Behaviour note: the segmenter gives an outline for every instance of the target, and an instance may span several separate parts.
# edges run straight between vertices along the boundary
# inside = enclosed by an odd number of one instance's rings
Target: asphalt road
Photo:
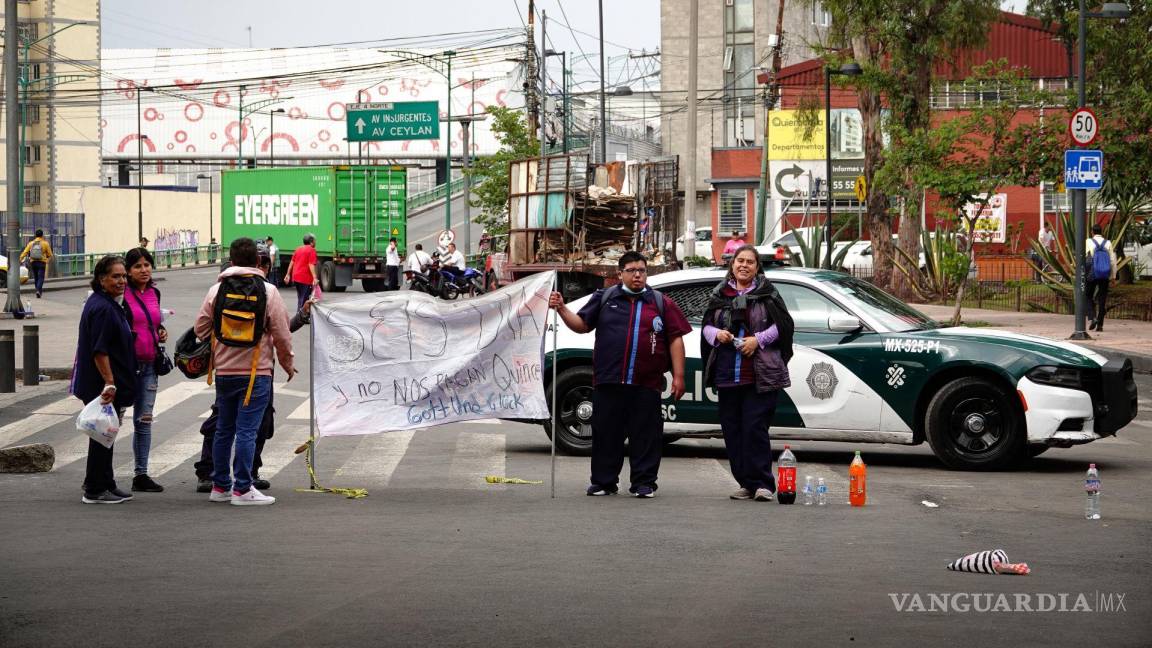
[[[440,233],[444,228],[445,209],[443,204],[437,207],[414,215],[410,215],[408,223],[408,244],[410,249],[415,243],[421,243],[426,251],[434,248]],[[465,232],[463,226],[465,219],[465,204],[461,195],[452,201],[451,216],[454,230],[456,234],[458,247],[464,250],[465,238]],[[471,226],[471,243],[475,251],[484,228],[472,221]],[[474,208],[471,214],[473,220],[479,215],[479,210]]]
[[[1152,626],[1152,510],[1147,476],[1152,473],[1152,416],[1143,413],[1115,439],[1047,453],[1015,471],[991,473],[948,472],[922,447],[862,446],[869,469],[869,506],[848,508],[844,486],[854,445],[794,442],[801,474],[825,475],[833,488],[827,508],[732,501],[721,441],[681,441],[666,447],[657,499],[584,497],[589,462],[582,457],[557,457],[555,499],[550,498],[550,446],[540,427],[506,422],[458,424],[401,434],[323,439],[318,450],[318,478],[323,485],[368,488],[367,499],[294,491],[309,484],[305,467],[292,449],[307,436],[307,374],[277,388],[277,431],[264,454],[277,505],[252,509],[213,505],[193,490],[199,425],[211,401],[211,390],[173,374],[162,380],[150,471],[169,491],[108,508],[80,504],[84,446],[71,426],[75,408],[59,384],[48,383],[34,399],[0,410],[0,446],[13,442],[17,429],[39,428],[19,442],[49,442],[58,450],[57,468],[42,475],[0,475],[0,646],[393,646],[577,646],[846,645],[1145,646]],[[953,574],[944,565],[972,551],[998,548],[1033,567],[1029,577]],[[213,273],[186,270],[164,282],[164,302],[177,310],[175,328],[187,325]],[[1083,476],[1089,462],[1098,463],[1104,488],[1102,521],[1083,520]],[[545,481],[542,485],[495,486],[484,483],[486,473]],[[117,472],[129,483],[131,452],[125,440],[115,450]],[[1152,377],[1138,376],[1144,412],[1152,406]],[[296,334],[298,364],[307,367],[306,330]],[[1013,611],[986,611],[1001,593]]]

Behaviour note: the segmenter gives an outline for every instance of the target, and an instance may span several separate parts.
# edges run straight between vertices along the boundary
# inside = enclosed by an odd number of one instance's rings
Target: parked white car
[[[704,257],[709,259],[713,259],[713,250],[712,246],[713,236],[713,231],[711,226],[696,227],[694,238],[694,255]],[[687,234],[676,238],[677,252],[682,251]],[[666,248],[671,248],[669,244]]]

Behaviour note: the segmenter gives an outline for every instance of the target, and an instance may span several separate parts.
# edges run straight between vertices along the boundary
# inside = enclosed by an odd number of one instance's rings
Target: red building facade
[[[1057,40],[1055,30],[1030,17],[1002,11],[999,20],[990,26],[987,44],[982,48],[963,52],[936,66],[932,102],[936,120],[948,120],[980,102],[998,100],[992,88],[986,92],[961,86],[961,82],[970,77],[975,66],[1005,58],[1012,67],[1028,69],[1027,77],[1039,86],[1058,91],[1067,89],[1075,72],[1064,45]],[[738,222],[747,241],[767,241],[795,226],[823,223],[824,204],[785,199],[774,190],[768,204],[765,232],[755,232],[757,191],[760,180],[763,146],[740,148],[713,148],[711,157],[712,211],[713,246],[716,258]],[[997,202],[1003,217],[1003,234],[977,244],[976,255],[1019,252],[1026,249],[1027,237],[1036,237],[1044,220],[1055,223],[1056,213],[1067,209],[1067,195],[1056,192],[1056,178],[1039,186],[1013,186],[999,188]],[[781,98],[779,107],[783,111],[799,109],[803,103],[824,105],[824,62],[817,58],[787,67],[780,71]],[[832,111],[844,112],[857,107],[857,96],[850,86],[833,86],[830,96]],[[838,194],[833,204],[835,213],[857,214],[861,205],[854,199]],[[816,159],[790,161],[770,153],[769,160],[775,170],[793,163],[795,168],[815,168]],[[934,229],[940,209],[933,195],[925,198],[925,227]],[[1063,109],[1023,112],[1023,119],[1065,120]]]

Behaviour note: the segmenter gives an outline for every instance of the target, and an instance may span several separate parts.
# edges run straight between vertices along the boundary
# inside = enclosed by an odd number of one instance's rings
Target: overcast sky
[[[105,0],[101,3],[103,47],[115,48],[146,47],[196,48],[211,47],[248,47],[251,26],[251,44],[256,47],[285,47],[372,40],[502,28],[523,28],[528,0],[195,0]],[[660,46],[659,0],[604,0],[606,53],[608,57],[627,53],[627,49],[652,51]],[[562,13],[559,0],[537,0],[536,9],[548,13],[548,34],[552,49],[579,53],[580,47],[598,67],[598,13],[596,0],[564,0]],[[593,74],[595,68],[578,61],[579,77]]]

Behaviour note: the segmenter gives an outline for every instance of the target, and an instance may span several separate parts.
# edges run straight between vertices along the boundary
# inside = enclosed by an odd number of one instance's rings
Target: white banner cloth
[[[475,419],[498,418],[548,419],[550,414],[543,387],[543,339],[554,272],[535,274],[497,291],[475,298],[448,302],[414,291],[369,294],[337,303],[314,305],[313,393],[318,436],[354,435],[427,427]]]

